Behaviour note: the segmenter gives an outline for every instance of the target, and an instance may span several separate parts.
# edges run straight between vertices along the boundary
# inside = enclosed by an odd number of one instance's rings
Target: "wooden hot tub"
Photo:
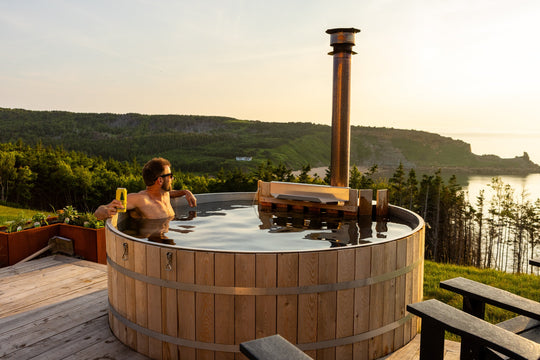
[[[109,278],[110,326],[116,337],[131,348],[154,359],[170,358],[177,359],[240,359],[239,343],[279,333],[315,359],[375,359],[394,351],[410,341],[417,333],[417,319],[406,311],[406,304],[422,301],[424,232],[424,222],[419,216],[401,208],[390,206],[390,215],[410,222],[412,231],[399,238],[377,243],[332,248],[314,251],[262,252],[242,252],[183,249],[176,246],[149,242],[131,237],[117,230],[116,219],[107,221],[106,229]],[[198,202],[219,200],[218,194],[198,195]],[[242,200],[247,193],[237,193]]]

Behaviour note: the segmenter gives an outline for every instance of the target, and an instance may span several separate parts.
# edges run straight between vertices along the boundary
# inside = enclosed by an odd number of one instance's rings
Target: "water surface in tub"
[[[236,251],[292,251],[315,250],[343,246],[358,245],[400,238],[412,232],[411,226],[392,219],[388,221],[373,221],[369,218],[365,219],[348,219],[338,215],[298,213],[291,211],[283,212],[262,210],[251,201],[233,201],[199,204],[195,210],[188,207],[175,208],[176,217],[172,219],[149,220],[129,219],[118,229],[128,235],[160,243],[178,246],[184,248]]]

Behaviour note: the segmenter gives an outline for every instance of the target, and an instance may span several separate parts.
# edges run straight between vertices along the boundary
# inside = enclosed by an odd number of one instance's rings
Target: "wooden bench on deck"
[[[312,360],[312,358],[307,355],[287,340],[278,334],[245,342],[240,344],[240,351],[251,360],[281,360],[285,359],[290,360]]]
[[[439,359],[433,354],[438,354],[438,347],[443,347],[439,337],[441,332],[444,341],[444,329],[462,336],[461,359],[505,359],[509,357],[519,359],[540,359],[540,307],[540,303],[533,301],[494,287],[463,278],[454,278],[440,283],[441,288],[455,292],[463,296],[463,312],[435,300],[431,300],[407,306],[410,312],[422,318],[421,359]],[[495,325],[489,323],[483,320],[485,313],[485,303],[517,313],[519,316]],[[422,348],[430,354],[422,357]],[[424,334],[428,338],[424,341]]]
[[[434,299],[407,305],[407,311],[422,318],[422,326],[420,342],[420,360],[443,360],[444,348],[445,330],[460,336],[462,341],[460,359],[478,359],[487,358],[476,356],[463,347],[465,343],[474,344],[474,348],[487,349],[492,349],[513,359],[536,360],[540,359],[540,345],[519,335],[513,333]]]

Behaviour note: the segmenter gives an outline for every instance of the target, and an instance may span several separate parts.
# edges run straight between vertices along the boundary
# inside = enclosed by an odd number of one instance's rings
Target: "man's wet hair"
[[[171,166],[170,162],[166,159],[159,157],[161,158],[154,158],[147,162],[144,166],[142,170],[142,175],[146,186],[150,186],[154,184],[158,177],[163,173],[165,166]]]

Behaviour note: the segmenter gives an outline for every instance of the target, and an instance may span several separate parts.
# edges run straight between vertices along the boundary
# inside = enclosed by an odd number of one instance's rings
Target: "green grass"
[[[439,282],[448,279],[456,277],[462,277],[496,287],[535,301],[540,301],[540,276],[528,274],[513,274],[491,269],[480,269],[473,267],[469,267],[454,265],[437,263],[430,261],[425,261],[424,272],[424,300],[430,299],[434,298],[462,310],[462,296],[455,293],[439,288]],[[488,305],[487,304],[486,311],[485,320],[491,323],[497,323],[512,318],[517,314]],[[447,339],[456,341],[460,338],[452,334],[447,333]]]
[[[5,225],[7,222],[18,219],[18,218],[31,219],[34,214],[39,213],[43,213],[48,216],[52,216],[56,214],[49,212],[45,212],[37,210],[17,208],[0,205],[0,226]]]

